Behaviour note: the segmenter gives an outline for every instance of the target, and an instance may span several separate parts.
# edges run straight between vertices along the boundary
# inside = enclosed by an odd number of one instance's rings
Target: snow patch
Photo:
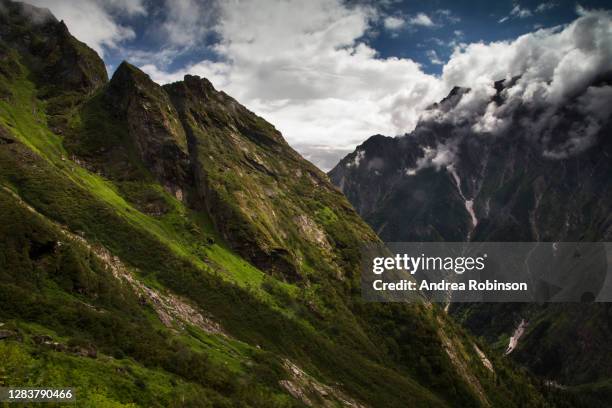
[[[465,200],[465,205],[466,209],[470,215],[472,223],[473,228],[477,227],[478,221],[474,209],[474,201],[475,200],[471,199],[469,200]]]
[[[470,216],[472,225],[471,231],[469,232],[467,238],[469,242],[471,233],[476,227],[478,223],[478,219],[475,212],[474,207],[474,199],[467,199],[462,191],[461,186],[461,181],[455,168],[452,164],[446,167],[447,171],[451,174],[459,193],[464,202],[464,205],[466,210]]]

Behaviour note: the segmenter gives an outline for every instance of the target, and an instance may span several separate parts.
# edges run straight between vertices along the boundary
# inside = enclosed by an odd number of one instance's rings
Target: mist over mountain
[[[488,132],[479,132],[487,115],[466,115],[465,105],[471,106],[474,91],[468,88],[455,88],[445,99],[429,108],[413,133],[397,138],[373,136],[346,157],[329,173],[333,182],[340,187],[360,213],[384,240],[406,240],[427,236],[433,239],[489,239],[500,222],[508,228],[517,228],[517,240],[554,240],[586,237],[604,239],[610,236],[610,222],[606,213],[610,197],[607,189],[610,151],[610,128],[611,76],[603,72],[590,84],[560,106],[546,105],[539,108],[528,102],[518,102],[511,96],[520,81],[520,77],[494,82],[495,94],[488,96],[486,111],[511,113],[499,120],[504,124]],[[589,226],[595,230],[584,230],[585,217],[579,206],[584,205],[576,196],[601,205],[601,213],[590,213],[588,222],[601,221]],[[554,215],[541,209],[555,208],[555,214],[565,221],[559,225],[548,218]],[[454,222],[431,214],[444,208]],[[555,187],[557,195],[552,196],[549,189]],[[603,106],[599,111],[592,106]]]

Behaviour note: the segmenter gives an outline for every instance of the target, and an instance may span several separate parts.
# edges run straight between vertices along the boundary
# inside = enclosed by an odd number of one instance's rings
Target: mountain
[[[461,329],[439,308],[426,303],[409,305],[365,303],[359,295],[360,244],[379,239],[323,173],[296,153],[274,127],[202,78],[187,75],[183,81],[161,86],[128,62],[121,63],[109,81],[103,62],[95,52],[71,36],[63,22],[57,20],[46,10],[4,0],[0,1],[0,384],[7,386],[74,387],[80,406],[311,406],[388,407],[409,405],[419,407],[481,406],[548,406],[543,386]]]
[[[340,188],[361,215],[385,242],[409,241],[553,241],[609,241],[612,237],[612,194],[610,175],[612,171],[612,113],[608,107],[612,101],[612,76],[608,73],[596,77],[569,95],[563,104],[539,106],[531,100],[516,98],[529,85],[518,77],[498,81],[482,101],[473,89],[455,87],[447,97],[427,110],[413,132],[400,137],[371,136],[328,173],[332,181]],[[452,305],[450,310],[464,325],[499,351],[509,350],[511,357],[545,380],[579,394],[587,406],[599,406],[612,395],[611,361],[612,309],[609,304],[498,304]],[[482,106],[482,110],[474,113],[473,105]],[[518,342],[510,349],[511,336]]]

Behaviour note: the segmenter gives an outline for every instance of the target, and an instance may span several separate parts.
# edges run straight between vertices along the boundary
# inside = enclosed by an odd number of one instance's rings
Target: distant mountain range
[[[426,111],[413,132],[400,137],[372,136],[339,162],[329,173],[331,179],[344,193],[360,214],[384,241],[610,241],[612,237],[612,127],[612,74],[604,72],[597,75],[588,83],[576,88],[560,104],[539,104],[516,97],[529,86],[518,77],[499,80],[484,99],[467,88],[454,88],[446,98]],[[592,406],[605,406],[612,395],[612,346],[612,307],[608,304],[565,304],[543,305],[517,304],[475,304],[450,307],[450,312],[469,329],[499,351],[508,350],[511,357],[551,384],[578,392]],[[474,110],[476,102],[483,108]]]

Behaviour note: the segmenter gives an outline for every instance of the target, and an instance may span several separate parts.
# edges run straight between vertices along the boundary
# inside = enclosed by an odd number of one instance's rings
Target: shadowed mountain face
[[[511,98],[519,77],[495,83],[494,92],[485,103],[482,115],[472,116],[467,108],[472,100],[469,89],[455,88],[446,99],[427,110],[414,132],[401,137],[372,136],[342,160],[328,175],[384,241],[609,241],[612,237],[612,137],[612,117],[606,105],[612,104],[610,75],[601,75],[557,106],[538,106]],[[612,388],[609,340],[612,336],[611,306],[607,305],[557,305],[543,306],[512,304],[452,306],[451,311],[474,333],[487,339],[493,346],[503,350],[522,320],[528,322],[525,331],[511,355],[544,378],[568,385],[602,381],[597,391],[585,385],[581,391],[605,398]],[[505,113],[502,124],[493,122],[500,117],[499,112]],[[592,104],[599,105],[593,112],[584,107]],[[498,112],[497,117],[487,116],[487,112]]]
[[[322,172],[299,156],[274,127],[202,78],[187,76],[180,82],[161,87],[134,66],[124,62],[108,81],[102,59],[68,33],[64,24],[43,10],[4,0],[0,2],[0,321],[0,383],[13,386],[69,385],[77,389],[81,404],[93,406],[270,406],[406,406],[440,407],[461,406],[545,406],[545,399],[531,379],[467,335],[440,310],[432,305],[364,304],[359,293],[360,243],[379,240]]]
[[[496,133],[474,131],[475,121],[458,116],[447,118],[455,110],[451,107],[470,94],[468,89],[455,88],[445,100],[431,107],[412,134],[396,138],[373,136],[348,155],[329,173],[330,177],[384,241],[433,240],[463,241],[467,240],[512,241],[605,240],[612,238],[612,219],[609,212],[612,194],[609,188],[612,147],[610,116],[603,121],[594,134],[589,136],[589,146],[582,150],[587,141],[576,138],[572,141],[573,129],[588,128],[590,118],[580,113],[580,95],[555,112],[556,119],[544,133],[534,133],[535,124],[546,119],[543,112],[531,112],[528,106],[515,107],[503,130]],[[511,81],[496,83],[496,93],[489,101],[500,109],[504,107],[504,96],[513,90]],[[590,93],[612,89],[603,78],[588,88]]]

